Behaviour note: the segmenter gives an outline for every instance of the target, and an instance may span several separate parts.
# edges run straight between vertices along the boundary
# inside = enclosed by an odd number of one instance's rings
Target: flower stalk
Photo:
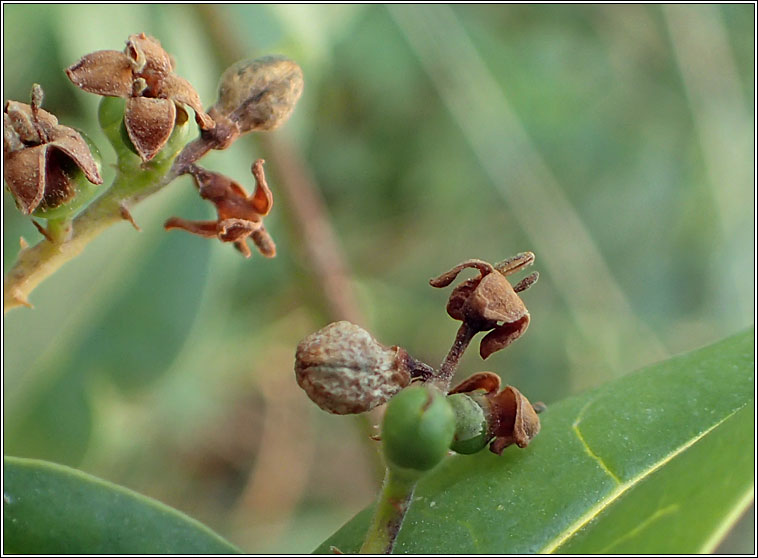
[[[410,504],[418,479],[403,475],[393,468],[388,468],[374,515],[363,543],[359,551],[360,554],[390,554],[394,547],[397,537]]]

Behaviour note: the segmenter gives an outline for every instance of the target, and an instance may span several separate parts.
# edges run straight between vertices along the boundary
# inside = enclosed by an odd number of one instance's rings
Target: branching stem
[[[67,262],[81,253],[85,246],[110,226],[124,219],[129,219],[128,208],[157,191],[168,183],[164,180],[174,158],[168,157],[151,163],[144,168],[138,164],[119,163],[117,175],[108,190],[86,208],[71,223],[65,223],[65,235],[60,223],[52,222],[47,226],[53,234],[33,246],[23,248],[19,253],[17,260],[4,279],[4,312],[21,305],[29,306],[28,296],[38,285]]]

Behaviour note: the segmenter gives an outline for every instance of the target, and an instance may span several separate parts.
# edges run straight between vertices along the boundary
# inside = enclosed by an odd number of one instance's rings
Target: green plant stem
[[[390,554],[392,551],[406,513],[410,504],[418,478],[404,475],[388,467],[374,515],[359,553],[364,554]]]
[[[54,241],[44,239],[34,246],[22,248],[15,263],[4,279],[4,312],[21,305],[29,306],[28,296],[38,285],[57,270],[64,264],[78,255],[88,243],[113,224],[125,219],[130,220],[128,209],[134,204],[157,191],[166,184],[163,179],[170,167],[174,157],[167,157],[149,164],[144,168],[138,164],[127,163],[119,165],[117,174],[110,188],[91,204],[71,222],[70,235],[57,234],[59,225],[50,223],[55,234],[51,237]]]

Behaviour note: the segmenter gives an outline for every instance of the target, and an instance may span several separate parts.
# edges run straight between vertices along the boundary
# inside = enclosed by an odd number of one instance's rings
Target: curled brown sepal
[[[273,198],[266,181],[263,169],[264,160],[258,158],[252,166],[252,172],[256,182],[255,191],[250,195],[236,182],[222,174],[210,171],[194,165],[188,170],[194,179],[202,198],[211,202],[215,205],[218,217],[216,221],[191,221],[175,217],[168,219],[164,225],[167,230],[178,228],[208,238],[217,238],[223,242],[232,242],[245,257],[250,257],[251,253],[246,241],[249,237],[263,255],[270,258],[275,256],[276,252],[274,243],[263,224],[263,217],[269,213],[273,204]]]
[[[451,390],[448,394],[463,393],[470,395],[483,409],[489,429],[490,436],[494,438],[490,444],[490,451],[497,454],[501,455],[505,448],[515,443],[520,448],[526,448],[530,442],[540,432],[540,421],[537,413],[544,409],[544,405],[540,403],[533,406],[529,401],[519,390],[512,386],[507,386],[499,393],[500,379],[498,375],[491,372],[481,372],[473,375]]]
[[[127,98],[124,122],[128,135],[141,159],[146,162],[152,159],[165,145],[173,130],[177,117],[186,120],[185,107],[190,107],[195,113],[196,120],[202,130],[212,129],[215,125],[213,119],[204,111],[198,94],[189,82],[173,73],[173,61],[157,39],[141,33],[129,36],[124,52],[105,50],[86,55],[75,64],[66,69],[66,73],[74,84],[85,91],[101,95]]]
[[[515,287],[511,285],[506,276],[516,272],[533,263],[535,257],[532,252],[525,252],[494,265],[482,260],[472,259],[463,262],[444,274],[430,280],[430,285],[439,288],[449,286],[463,269],[472,268],[479,271],[479,276],[466,280],[454,288],[448,301],[447,312],[452,318],[465,322],[475,331],[490,331],[480,342],[480,354],[483,359],[488,358],[491,354],[504,348],[521,336],[529,326],[530,316],[523,302],[517,293],[527,289],[538,279],[538,272],[533,273],[518,283]]]
[[[40,107],[43,95],[41,87],[35,84],[32,90],[32,105],[7,100],[4,109],[4,179],[20,211],[27,215],[39,208],[50,209],[65,203],[75,195],[74,170],[78,167],[89,182],[101,185],[103,181],[96,162],[86,142],[79,132],[69,127],[60,125],[56,117]]]

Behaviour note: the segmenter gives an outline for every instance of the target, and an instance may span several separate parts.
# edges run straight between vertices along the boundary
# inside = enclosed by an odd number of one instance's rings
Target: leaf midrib
[[[644,479],[684,452],[732,417],[747,405],[742,405],[702,432],[664,456],[659,460],[641,471],[638,475],[617,486],[611,491],[594,506],[578,519],[561,534],[557,536],[537,552],[543,554],[553,553],[580,530],[614,502]]]

